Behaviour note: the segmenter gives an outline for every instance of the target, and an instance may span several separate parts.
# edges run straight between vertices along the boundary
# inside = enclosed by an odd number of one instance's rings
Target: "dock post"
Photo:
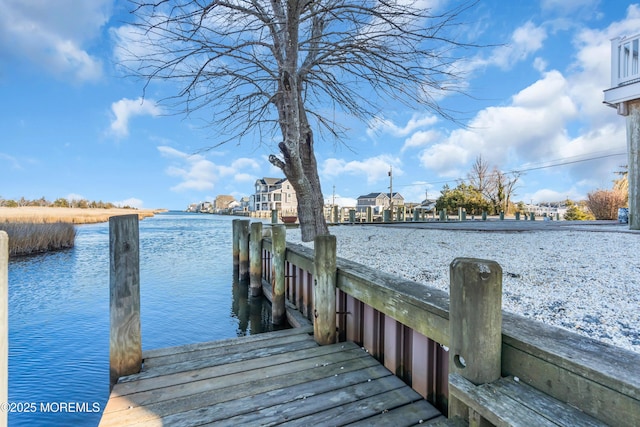
[[[285,262],[286,240],[286,227],[283,225],[272,225],[272,232],[272,290],[273,294],[272,299],[272,323],[275,325],[281,325],[284,321],[286,317],[285,304]]]
[[[494,381],[501,377],[502,311],[502,269],[497,262],[470,258],[456,258],[450,265],[450,305],[449,322],[450,328],[449,373],[457,373],[477,385]],[[470,410],[461,402],[450,396],[448,411],[450,418],[456,416],[469,418],[470,426],[481,426],[490,425],[476,413]]]
[[[239,280],[242,282],[249,282],[249,236],[250,220],[239,220],[239,226],[238,224],[239,232],[238,236],[239,254]]]
[[[259,296],[262,292],[262,222],[252,222],[250,228],[249,257],[250,296]]]
[[[334,344],[336,340],[336,238],[334,235],[320,235],[315,238],[314,246],[315,250],[314,261],[314,282],[313,295],[314,337],[316,342],[320,345]]]
[[[239,276],[239,234],[240,226],[239,219],[232,219],[232,245],[233,267],[233,274],[234,280],[237,280]]]
[[[140,282],[139,259],[139,220],[137,214],[109,217],[110,242],[110,388],[113,388],[119,377],[140,372],[142,361],[140,314]]]
[[[276,209],[272,209],[271,214],[271,223],[274,224],[278,224],[278,210]]]
[[[0,404],[4,405],[8,403],[8,298],[8,269],[9,241],[8,234],[4,231],[0,231]],[[0,411],[0,426],[6,427],[8,422],[7,409]]]
[[[354,209],[350,209],[349,212],[349,221],[351,224],[355,223],[356,219],[356,210]]]

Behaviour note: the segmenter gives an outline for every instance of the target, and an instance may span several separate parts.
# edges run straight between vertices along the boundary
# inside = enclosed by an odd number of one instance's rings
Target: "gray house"
[[[357,199],[356,212],[365,212],[368,207],[372,207],[375,214],[381,213],[385,209],[389,209],[390,201],[389,193],[376,192],[359,196]],[[393,193],[393,206],[395,207],[404,205],[404,198],[398,193]]]

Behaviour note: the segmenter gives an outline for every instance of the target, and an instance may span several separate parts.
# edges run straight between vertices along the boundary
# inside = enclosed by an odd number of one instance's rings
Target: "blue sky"
[[[472,13],[465,16],[467,41],[500,46],[467,51],[465,87],[471,97],[442,98],[444,105],[459,111],[464,127],[446,121],[427,111],[389,104],[382,115],[367,123],[345,120],[349,131],[343,144],[316,136],[317,157],[325,199],[334,197],[347,206],[361,194],[389,190],[388,170],[393,167],[393,188],[411,202],[437,197],[445,182],[455,187],[457,178],[465,178],[478,154],[502,171],[529,170],[521,176],[514,199],[533,202],[581,199],[596,188],[610,188],[620,166],[626,164],[625,119],[603,103],[603,90],[610,86],[610,38],[640,33],[640,5],[620,0],[480,0]],[[186,118],[155,102],[173,89],[165,86],[143,96],[143,82],[127,76],[118,64],[123,35],[132,19],[127,1],[86,0],[0,0],[0,197],[7,199],[68,198],[99,200],[148,208],[185,209],[189,203],[214,199],[217,194],[250,195],[256,177],[283,176],[266,161],[274,144],[251,141],[238,145],[234,141],[205,152],[201,150],[221,142],[214,128],[205,126],[197,117]],[[439,10],[459,3],[451,0],[422,0]]]

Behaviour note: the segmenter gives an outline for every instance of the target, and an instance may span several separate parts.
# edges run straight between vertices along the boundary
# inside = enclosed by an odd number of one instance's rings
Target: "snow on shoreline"
[[[331,233],[337,236],[337,256],[446,291],[449,287],[449,265],[456,257],[471,257],[497,261],[503,269],[503,308],[507,311],[531,318],[640,353],[640,234],[573,230],[506,232],[451,231],[431,229],[397,228],[374,226],[331,227]],[[301,244],[299,229],[287,229],[287,241]]]

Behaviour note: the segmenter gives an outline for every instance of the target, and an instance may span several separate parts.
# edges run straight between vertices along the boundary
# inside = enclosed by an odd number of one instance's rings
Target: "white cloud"
[[[543,26],[537,26],[529,21],[522,26],[515,29],[511,36],[511,40],[505,45],[494,48],[491,52],[488,58],[478,57],[468,63],[469,72],[474,69],[490,66],[496,66],[504,70],[509,70],[518,62],[524,60],[541,49],[544,41],[547,37],[547,32]]]
[[[170,159],[173,163],[164,171],[170,176],[178,178],[181,181],[170,190],[178,192],[191,191],[210,191],[214,189],[220,180],[224,178],[226,183],[229,176],[233,177],[233,182],[241,183],[252,182],[257,178],[246,171],[251,170],[257,172],[260,170],[260,164],[252,158],[240,158],[232,161],[230,166],[226,165],[218,165],[200,154],[188,154],[168,146],[161,146],[156,147],[163,157]],[[215,152],[209,154],[216,156]]]
[[[112,0],[97,0],[80,2],[72,0],[59,0],[52,4],[40,1],[4,0],[0,4],[0,53],[7,53],[14,57],[25,58],[44,70],[59,75],[70,75],[77,81],[98,80],[102,74],[102,65],[100,60],[93,56],[83,47],[100,35],[100,28],[106,24],[111,13]]]
[[[134,208],[140,209],[144,207],[144,205],[143,201],[137,198],[129,198],[127,199],[113,202],[113,204],[119,207],[124,207],[126,206]]]
[[[565,127],[567,122],[575,118],[578,110],[570,97],[565,78],[558,71],[551,71],[544,74],[542,78],[513,96],[510,105],[499,107],[489,107],[479,112],[471,121],[468,128],[453,130],[446,139],[423,150],[419,156],[422,165],[442,176],[461,177],[468,168],[468,163],[474,160],[478,155],[482,155],[490,164],[503,165],[509,161],[532,158],[543,158],[557,151],[567,140]]]
[[[163,113],[153,100],[139,98],[135,100],[124,98],[116,102],[112,103],[111,108],[114,117],[110,126],[111,133],[117,137],[126,137],[129,133],[129,121],[131,117],[144,115],[157,116]]]
[[[380,155],[378,156],[362,160],[346,161],[342,159],[331,158],[324,161],[321,170],[321,174],[329,178],[335,177],[339,175],[353,175],[357,176],[362,175],[366,176],[367,184],[373,184],[383,180],[388,180],[388,173],[392,165],[394,176],[400,176],[404,173],[400,167],[401,162],[398,158],[388,155]]]
[[[350,197],[344,197],[336,194],[335,197],[333,195],[325,198],[324,200],[325,204],[330,205],[334,204],[340,207],[355,207],[357,204],[357,199]]]
[[[398,126],[390,120],[383,117],[374,117],[369,123],[367,131],[367,134],[371,137],[378,133],[385,133],[397,137],[404,137],[419,129],[433,125],[438,121],[437,117],[431,114],[422,114],[422,115],[415,113],[404,126]]]
[[[401,149],[401,153],[411,148],[417,148],[425,146],[437,140],[442,137],[440,132],[436,130],[421,131],[416,132],[406,139],[402,148]]]

